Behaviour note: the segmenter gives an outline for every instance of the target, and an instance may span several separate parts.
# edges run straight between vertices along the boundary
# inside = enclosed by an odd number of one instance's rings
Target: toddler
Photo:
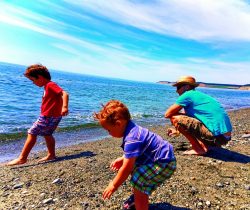
[[[95,113],[94,116],[99,122],[103,128],[107,130],[112,137],[123,138],[122,142],[123,156],[116,159],[110,166],[113,171],[117,171],[117,175],[115,177],[106,188],[103,193],[103,198],[106,199],[111,197],[111,196],[126,179],[131,175],[130,183],[131,183],[133,190],[133,194],[124,204],[123,209],[147,210],[149,207],[149,195],[161,184],[172,175],[176,168],[176,160],[174,154],[173,146],[161,137],[145,128],[139,126],[132,121],[128,108],[124,104],[117,100],[112,100],[105,104],[99,113]]]

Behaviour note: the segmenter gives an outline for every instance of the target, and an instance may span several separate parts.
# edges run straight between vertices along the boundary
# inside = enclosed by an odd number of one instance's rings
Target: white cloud
[[[139,1],[141,2],[122,0],[109,0],[109,2],[104,1],[76,0],[74,1],[66,0],[68,3],[75,4],[82,8],[110,19],[113,21],[132,26],[144,30],[158,33],[166,35],[176,36],[182,38],[203,41],[223,40],[226,41],[235,40],[250,41],[250,4],[243,0],[222,0],[218,1],[212,0],[176,0],[168,1],[162,0],[149,2]]]
[[[18,63],[25,60],[27,64],[33,60],[45,63],[55,69],[71,71],[88,74],[144,81],[155,81],[164,80],[175,81],[180,75],[192,75],[196,77],[198,81],[211,82],[244,84],[249,83],[249,62],[223,62],[219,60],[211,59],[203,59],[195,57],[187,58],[177,58],[179,61],[155,60],[152,58],[147,58],[148,52],[141,47],[139,52],[134,49],[124,47],[123,42],[115,41],[98,43],[93,40],[71,34],[65,29],[83,30],[83,33],[85,29],[76,24],[74,25],[41,15],[23,8],[10,6],[2,7],[0,1],[0,22],[29,30],[54,38],[48,45],[61,50],[61,54],[50,57],[31,52],[25,52],[25,54],[19,54],[9,47],[8,50],[0,50],[1,57],[8,61],[15,57],[18,59]],[[243,1],[224,0],[216,1],[210,0],[196,1],[192,0],[154,1],[150,4],[140,1],[143,3],[134,3],[137,1],[113,0],[109,0],[109,3],[102,1],[68,1],[69,5],[77,3],[84,11],[87,10],[116,22],[136,27],[144,30],[151,31],[165,35],[177,36],[186,39],[193,39],[201,41],[210,41],[221,40],[226,41],[233,40],[250,41],[250,20],[249,5]],[[81,21],[94,20],[78,11],[72,11],[44,0],[54,11],[67,14]],[[214,42],[214,46],[218,46],[220,42]],[[6,57],[8,53],[10,55],[11,59]],[[93,31],[97,36],[99,32]],[[123,33],[127,32],[125,27]]]

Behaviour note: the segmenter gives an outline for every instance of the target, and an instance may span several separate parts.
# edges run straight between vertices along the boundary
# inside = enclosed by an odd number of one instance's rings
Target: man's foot
[[[55,160],[56,158],[56,156],[47,156],[43,158],[42,157],[39,161],[38,159],[38,163],[40,163],[48,161]]]
[[[188,150],[182,153],[185,155],[201,155],[201,156],[206,154],[206,152],[204,151],[198,151],[191,149],[192,150]]]
[[[7,163],[6,166],[10,166],[23,164],[27,162],[27,160],[23,160],[18,158],[16,159],[15,159]]]

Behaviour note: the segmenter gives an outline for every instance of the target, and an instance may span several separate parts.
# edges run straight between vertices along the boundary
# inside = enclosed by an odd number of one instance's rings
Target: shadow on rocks
[[[10,169],[23,168],[39,165],[42,165],[54,162],[58,162],[68,160],[77,159],[83,157],[91,157],[96,156],[96,154],[90,151],[84,151],[86,152],[82,152],[77,154],[67,155],[59,157],[58,156],[55,160],[47,161],[39,163],[24,165],[19,165],[15,166],[12,168]]]
[[[249,163],[250,161],[250,156],[245,155],[237,152],[228,150],[229,149],[221,148],[212,148],[214,149],[210,150],[206,156],[211,158],[216,159],[227,162],[232,162],[245,163]]]
[[[191,210],[190,208],[180,207],[174,206],[168,203],[164,202],[165,203],[158,203],[150,204],[149,210]]]
[[[64,155],[66,156],[59,157],[56,159],[51,162],[57,162],[66,160],[70,160],[79,158],[84,157],[91,157],[96,156],[96,154],[90,151],[84,151],[86,152],[82,152],[78,154],[68,155]]]

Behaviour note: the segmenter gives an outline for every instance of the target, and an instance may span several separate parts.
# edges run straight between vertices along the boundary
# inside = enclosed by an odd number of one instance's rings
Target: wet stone
[[[20,183],[15,185],[14,184],[13,189],[18,189],[23,187],[24,183]]]
[[[48,198],[48,199],[43,200],[43,204],[48,204],[53,202],[53,199],[52,198]]]

